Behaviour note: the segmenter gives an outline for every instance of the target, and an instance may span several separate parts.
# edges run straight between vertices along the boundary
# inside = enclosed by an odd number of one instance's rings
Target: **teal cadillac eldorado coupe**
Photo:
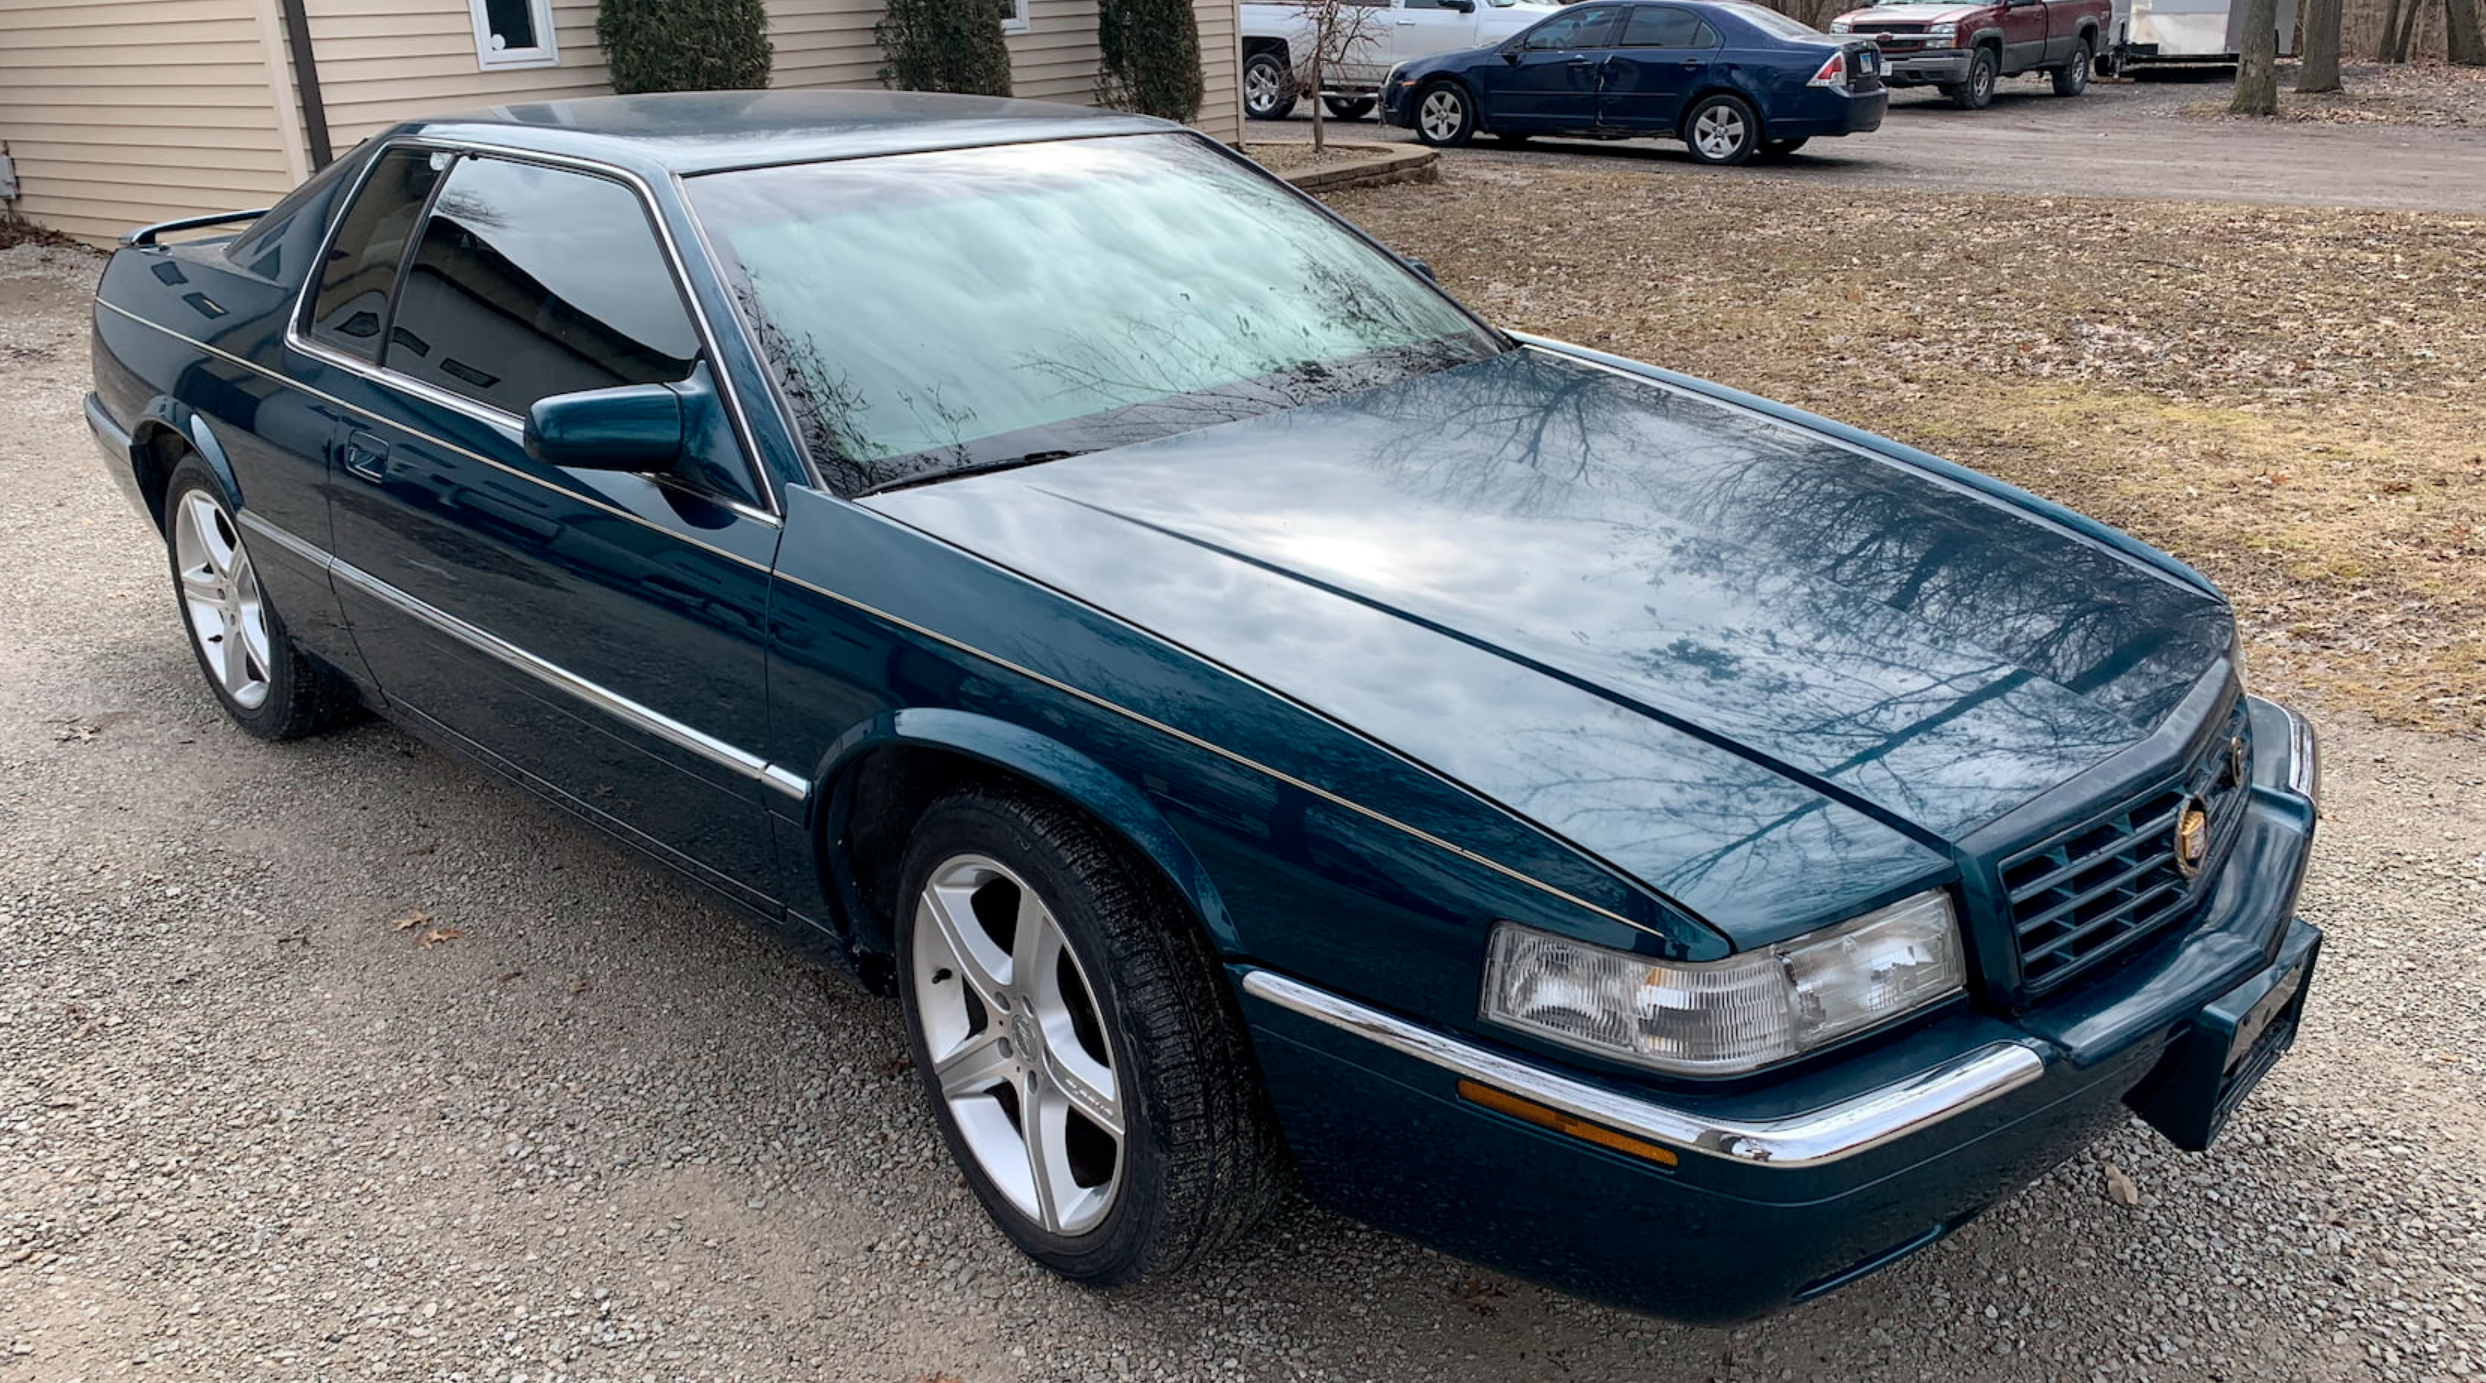
[[[102,274],[87,415],[111,471],[166,543],[169,587],[210,692],[245,732],[284,740],[370,708],[499,772],[897,997],[932,1117],[999,1231],[1057,1273],[1101,1285],[1179,1270],[1244,1233],[1287,1187],[1450,1252],[1600,1299],[1683,1319],[1733,1319],[1820,1295],[1933,1242],[2137,1110],[2181,1147],[2205,1147],[2295,1034],[2321,935],[2295,914],[2319,797],[2308,723],[2243,689],[2229,606],[2198,574],[2127,537],[1955,465],[1711,383],[1487,325],[1352,227],[1210,140],[1159,121],[1080,108],[894,93],[729,93],[585,100],[404,123],[337,161],[271,210],[133,231]]]

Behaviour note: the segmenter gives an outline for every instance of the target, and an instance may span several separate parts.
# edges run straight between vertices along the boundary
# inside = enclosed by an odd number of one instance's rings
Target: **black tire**
[[[1284,1153],[1241,1024],[1203,930],[1164,879],[1086,816],[1043,794],[1012,785],[964,788],[936,801],[917,822],[904,855],[896,941],[908,1044],[937,1124],[967,1183],[1003,1232],[1028,1256],[1067,1278],[1100,1287],[1176,1271],[1235,1240],[1265,1215],[1284,1186]],[[930,991],[945,981],[914,962],[928,906],[919,904],[929,883],[964,860],[997,863],[1043,901],[1071,960],[1055,969],[1093,999],[1077,1040],[1107,1050],[1124,1135],[1114,1157],[1115,1183],[1101,1218],[1076,1234],[1056,1233],[1014,1204],[980,1162],[941,1088],[927,1041],[925,1004],[959,1001]],[[1004,1058],[1025,1027],[979,1003]],[[969,894],[980,917],[994,886],[1017,892],[1016,882],[998,881]],[[1006,1090],[1014,1128],[1019,1088],[1003,1078],[994,1091]],[[1038,1013],[1034,997],[1015,1000],[1023,1019]]]
[[[1298,100],[1298,90],[1290,67],[1284,58],[1275,53],[1265,51],[1246,57],[1243,70],[1245,116],[1257,120],[1282,120],[1291,115]]]
[[[1466,145],[1478,131],[1477,115],[1474,101],[1465,88],[1455,81],[1438,80],[1419,90],[1411,109],[1411,118],[1417,139],[1428,146],[1450,148]]]
[[[292,740],[323,732],[356,718],[360,705],[352,685],[333,670],[304,654],[292,641],[272,600],[259,588],[249,546],[214,473],[194,455],[177,465],[168,482],[165,499],[166,553],[179,617],[204,681],[232,720],[250,735],[268,741]],[[234,592],[236,600],[255,600],[267,644],[264,658],[251,651],[232,624],[211,646],[190,598],[178,534],[186,512],[195,502],[212,509],[214,529],[238,561],[237,575],[224,578],[205,572],[206,582]],[[254,702],[229,689],[215,665],[230,640],[254,673]]]
[[[1974,50],[1968,74],[1961,83],[1943,85],[1942,89],[1957,108],[1964,110],[1979,110],[1991,105],[1999,75],[1999,57],[1992,48],[1982,46]]]
[[[2054,93],[2062,97],[2076,97],[2084,93],[2090,84],[2093,68],[2093,59],[2085,39],[2063,66],[2053,70],[2050,74]]]
[[[1808,142],[1809,136],[1789,139],[1765,139],[1758,156],[1764,158],[1773,159],[1785,157],[1798,151]]]
[[[1375,108],[1377,102],[1371,98],[1324,98],[1324,103],[1331,117],[1345,121],[1359,121],[1367,117]]]
[[[1749,161],[1764,145],[1764,132],[1760,119],[1750,104],[1740,97],[1719,92],[1696,101],[1685,114],[1679,133],[1696,161],[1715,166],[1735,166]]]

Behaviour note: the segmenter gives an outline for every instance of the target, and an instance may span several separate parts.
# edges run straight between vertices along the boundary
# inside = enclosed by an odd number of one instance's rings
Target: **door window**
[[[1529,51],[1599,49],[1608,46],[1617,11],[1609,7],[1573,11],[1549,20],[1528,32],[1523,45]]]
[[[448,175],[408,267],[384,363],[387,368],[511,414],[523,415],[536,400],[550,395],[629,384],[673,382],[686,378],[698,353],[696,332],[638,197],[621,183],[586,174],[491,158],[465,158]]]
[[[450,156],[422,149],[394,149],[381,154],[338,227],[324,263],[306,329],[316,340],[366,360],[377,360],[400,262],[423,207]]]
[[[1681,9],[1657,6],[1642,6],[1632,10],[1623,30],[1618,46],[1684,49],[1710,46],[1715,38],[1704,34],[1705,26],[1697,15]]]

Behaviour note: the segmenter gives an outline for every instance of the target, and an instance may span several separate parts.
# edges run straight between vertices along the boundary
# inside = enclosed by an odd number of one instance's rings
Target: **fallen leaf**
[[[449,926],[431,928],[420,940],[420,945],[426,949],[457,938],[463,934],[457,928]]]
[[[2140,1193],[2134,1181],[2118,1166],[2110,1163],[2104,1165],[2104,1184],[2109,1199],[2124,1207],[2137,1207],[2140,1200]]]
[[[391,925],[394,930],[403,932],[430,923],[433,919],[427,911],[418,908],[411,910],[392,920]]]

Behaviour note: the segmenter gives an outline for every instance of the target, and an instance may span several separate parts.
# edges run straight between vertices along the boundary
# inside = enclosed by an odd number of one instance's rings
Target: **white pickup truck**
[[[1340,7],[1364,35],[1344,60],[1322,74],[1322,96],[1331,113],[1341,119],[1360,119],[1374,108],[1381,82],[1391,69],[1403,61],[1493,43],[1520,31],[1561,7],[1555,0],[1344,0]],[[1280,120],[1292,113],[1302,88],[1294,69],[1311,51],[1314,27],[1310,8],[1283,0],[1245,0],[1239,5],[1244,63],[1245,112],[1252,119]]]

